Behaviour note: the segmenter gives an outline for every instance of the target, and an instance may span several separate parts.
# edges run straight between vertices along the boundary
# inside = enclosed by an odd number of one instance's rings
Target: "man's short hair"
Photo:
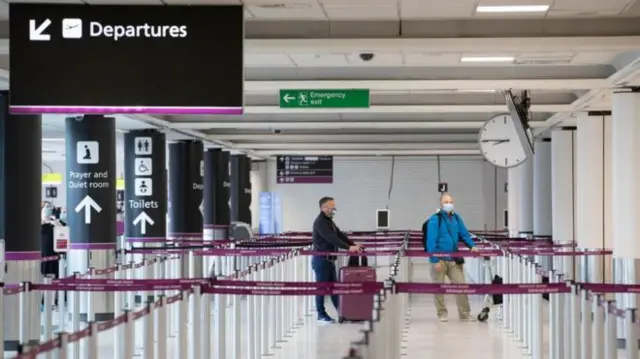
[[[441,193],[441,194],[439,198],[440,203],[441,202],[445,196],[451,197],[452,198],[451,194],[448,192],[445,192]]]
[[[322,208],[324,204],[325,204],[330,201],[333,201],[334,199],[333,197],[325,196],[326,197],[322,197],[319,201],[319,207]]]

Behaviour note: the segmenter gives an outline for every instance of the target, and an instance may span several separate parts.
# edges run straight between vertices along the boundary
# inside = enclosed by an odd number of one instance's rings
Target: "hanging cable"
[[[390,199],[391,201],[391,195],[393,187],[394,176],[395,160],[395,156],[391,156],[391,162],[390,179],[388,193],[388,202],[386,206],[386,209],[389,209]]]
[[[441,168],[440,155],[438,155],[436,156],[437,164],[437,172],[438,184],[439,186],[441,182],[442,184],[441,175]]]

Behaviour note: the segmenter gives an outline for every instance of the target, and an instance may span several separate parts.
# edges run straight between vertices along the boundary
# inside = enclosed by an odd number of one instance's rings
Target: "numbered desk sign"
[[[70,232],[69,227],[65,226],[54,226],[54,234],[53,239],[54,243],[53,248],[55,253],[65,253],[69,251],[70,245]]]

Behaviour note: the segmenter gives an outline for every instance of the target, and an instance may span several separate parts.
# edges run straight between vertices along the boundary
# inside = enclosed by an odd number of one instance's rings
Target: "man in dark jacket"
[[[351,252],[361,252],[363,248],[352,241],[337,227],[333,221],[336,211],[336,205],[334,199],[330,197],[323,197],[319,201],[320,212],[313,224],[312,236],[313,242],[313,250],[320,252],[335,252],[341,249],[348,250]],[[337,258],[331,255],[318,255],[312,257],[312,267],[317,282],[337,282],[337,276],[335,262]],[[318,321],[322,322],[331,323],[335,322],[327,313],[324,304],[325,296],[316,296],[315,300],[318,317]],[[337,295],[332,295],[331,299],[334,306],[337,310],[339,306],[339,299]]]

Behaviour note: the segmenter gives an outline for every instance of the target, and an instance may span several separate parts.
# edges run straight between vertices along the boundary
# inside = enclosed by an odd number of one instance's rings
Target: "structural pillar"
[[[228,233],[230,221],[230,163],[229,165],[230,156],[227,151],[212,148],[205,151],[204,156],[204,188],[203,192],[204,202],[204,240],[226,240],[228,237]]]
[[[68,218],[67,223],[70,229],[71,249],[68,254],[67,276],[76,272],[84,274],[88,268],[106,268],[116,264],[115,251],[117,245],[116,232],[116,149],[115,118],[98,115],[77,116],[66,118],[66,174]],[[87,303],[82,295],[80,305],[81,310],[80,321],[95,320],[101,321],[113,318],[113,293],[104,293],[93,295],[91,305],[95,318],[87,318]]]
[[[168,236],[173,240],[194,241],[201,241],[203,233],[203,187],[204,166],[203,157],[203,143],[199,141],[188,140],[169,144],[169,232]],[[189,264],[190,260],[183,260],[182,276],[187,277],[202,273],[202,257],[193,257],[193,265]]]
[[[640,182],[640,89],[620,89],[613,94],[611,137],[611,197],[614,204],[611,208],[614,266],[614,279],[616,283],[636,284],[640,279],[640,244],[637,239],[640,228],[640,192],[637,187]],[[638,295],[634,294],[617,295],[617,304],[621,309],[630,308],[638,308]],[[627,337],[625,332],[620,338]]]
[[[0,273],[0,282],[15,284],[25,282],[41,283],[40,267],[41,251],[40,240],[41,236],[40,231],[41,226],[40,211],[42,184],[41,163],[41,140],[42,136],[41,117],[37,115],[9,115],[8,110],[8,92],[2,90],[0,97],[0,240],[4,240],[5,256]],[[3,315],[4,341],[4,350],[16,351],[18,344],[19,303],[17,295],[4,297]],[[40,337],[40,296],[32,292],[28,301],[28,308],[24,309],[24,313],[29,323],[30,330],[27,334],[28,345],[38,344]]]
[[[166,143],[164,133],[154,130],[137,130],[125,134],[124,142],[125,164],[125,238],[129,243],[165,244],[167,235],[166,227],[167,199]]]
[[[533,160],[533,234],[535,238],[552,238],[552,190],[551,167],[551,138],[544,138],[535,143],[535,152]],[[538,258],[537,263],[541,264],[545,270],[551,270],[550,258],[546,256]]]
[[[576,127],[567,127],[552,131],[551,154],[552,201],[552,236],[554,243],[561,244],[574,243],[575,239],[575,179],[574,175],[575,145],[574,147]],[[553,267],[560,274],[564,274],[569,279],[573,278],[574,268],[573,262],[573,257],[554,257]]]
[[[606,129],[610,124],[610,112],[591,112],[578,115],[576,139],[576,149],[577,153],[576,164],[576,239],[578,247],[582,249],[599,251],[609,246],[605,245],[605,216],[609,215],[605,210],[605,164],[608,160],[605,155],[605,147],[610,142],[605,140]],[[576,266],[578,270],[580,280],[587,282],[603,282],[605,277],[605,263],[610,256],[600,255],[596,256],[581,256]]]
[[[251,211],[251,181],[250,179],[251,163],[250,159],[245,155],[232,155],[231,160],[231,222],[242,222],[251,225],[252,218]]]
[[[510,168],[507,171],[507,195],[508,205],[507,226],[510,236],[517,236],[519,233],[519,216],[521,193],[521,183],[520,179],[521,173],[519,166]]]
[[[520,192],[518,202],[519,205],[518,210],[518,225],[519,235],[528,237],[533,235],[533,162],[534,162],[533,158],[529,158],[517,167],[519,172],[520,187],[519,190]]]

